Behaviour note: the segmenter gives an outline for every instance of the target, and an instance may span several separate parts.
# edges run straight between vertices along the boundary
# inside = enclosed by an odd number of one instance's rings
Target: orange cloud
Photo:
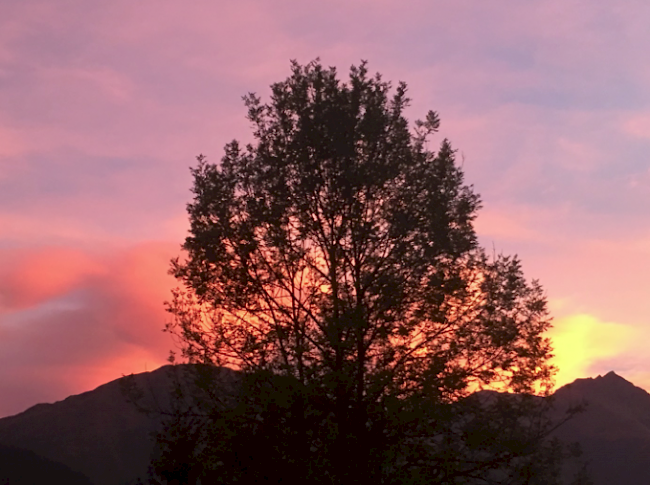
[[[62,399],[71,394],[85,391],[126,374],[153,369],[165,363],[169,350],[173,348],[173,340],[162,331],[167,318],[163,305],[176,281],[167,274],[170,258],[177,254],[178,245],[166,243],[146,243],[99,253],[63,248],[41,248],[29,250],[6,250],[0,254],[0,290],[5,302],[5,311],[0,316],[0,368],[12,370],[0,375],[0,388],[3,398],[0,402],[0,416],[19,412],[36,403]]]
[[[18,309],[27,307],[68,292],[85,278],[89,276],[103,273],[107,270],[102,264],[87,254],[77,250],[66,248],[40,248],[36,250],[4,251],[0,256],[0,276],[0,308]]]
[[[177,285],[173,277],[168,274],[170,259],[178,254],[179,245],[167,243],[146,243],[131,248],[127,251],[114,255],[108,263],[113,270],[111,277],[98,282],[104,295],[110,295],[110,299],[105,299],[102,303],[114,301],[120,302],[111,310],[115,317],[114,328],[127,340],[138,345],[157,347],[163,343],[168,345],[172,342],[161,331],[167,318],[163,303],[170,298],[170,290]]]

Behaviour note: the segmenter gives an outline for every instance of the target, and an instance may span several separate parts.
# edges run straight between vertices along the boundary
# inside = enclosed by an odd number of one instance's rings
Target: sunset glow
[[[252,141],[241,96],[253,91],[268,100],[270,84],[288,77],[291,58],[303,64],[318,57],[345,77],[349,66],[364,59],[387,80],[407,82],[412,101],[407,113],[411,120],[424,117],[429,108],[440,112],[441,133],[429,143],[431,149],[448,136],[467,177],[484,202],[475,224],[481,244],[490,252],[519,255],[526,277],[539,279],[547,294],[555,328],[548,334],[554,341],[558,385],[612,370],[650,390],[650,357],[645,344],[650,336],[650,73],[647,66],[650,3],[639,0],[620,2],[582,2],[574,0],[467,2],[408,0],[302,2],[298,0],[178,3],[70,0],[62,7],[46,0],[4,2],[0,10],[0,370],[0,416],[17,413],[38,402],[60,400],[126,374],[162,366],[175,343],[162,330],[167,318],[163,304],[177,284],[168,273],[170,259],[178,255],[188,227],[185,206],[192,199],[190,167],[201,152],[216,163],[230,140]]]
[[[613,323],[599,321],[590,315],[581,314],[562,318],[555,321],[554,327],[549,333],[554,345],[554,355],[553,364],[559,369],[556,378],[556,385],[561,386],[571,382],[578,377],[589,376],[592,372],[592,366],[600,362],[614,357],[625,352],[630,346],[635,336],[634,328]]]

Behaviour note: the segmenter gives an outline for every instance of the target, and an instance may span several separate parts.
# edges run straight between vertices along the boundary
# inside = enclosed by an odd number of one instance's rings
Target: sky
[[[163,304],[177,284],[167,273],[170,258],[178,255],[188,228],[185,206],[191,199],[191,167],[200,153],[217,163],[230,140],[253,141],[241,96],[253,91],[268,101],[270,84],[289,77],[292,58],[303,64],[317,58],[346,76],[349,67],[367,59],[370,72],[380,72],[386,80],[407,82],[412,103],[407,114],[410,120],[423,118],[430,109],[438,111],[442,122],[440,138],[449,137],[467,178],[484,201],[475,226],[481,242],[487,249],[520,256],[526,277],[538,279],[545,289],[555,326],[548,334],[554,343],[558,385],[612,371],[650,391],[650,189],[650,4],[645,0],[454,0],[303,0],[173,1],[1,0],[0,5],[0,417],[17,413],[39,402],[53,402],[125,375],[163,366],[175,342],[161,330],[168,319]]]

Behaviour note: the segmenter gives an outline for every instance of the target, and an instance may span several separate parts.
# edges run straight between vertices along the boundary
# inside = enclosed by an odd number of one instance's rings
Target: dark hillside
[[[127,401],[122,390],[129,377],[125,377],[105,384],[92,391],[69,397],[62,401],[51,404],[39,404],[17,415],[0,419],[0,444],[28,449],[48,459],[62,463],[88,476],[97,485],[113,485],[132,482],[136,477],[145,477],[153,445],[150,435],[158,427],[159,415],[153,414],[148,416],[138,411],[134,405]],[[167,408],[169,391],[173,377],[172,371],[176,371],[182,380],[184,366],[166,366],[156,370],[132,376],[134,384],[144,392],[143,402],[149,409]]]
[[[556,408],[563,409],[573,404],[587,403],[586,411],[576,416],[557,431],[557,436],[566,441],[577,441],[581,445],[584,455],[588,462],[588,469],[595,485],[633,485],[650,483],[650,394],[627,381],[613,372],[591,379],[579,379],[557,390],[555,394]]]

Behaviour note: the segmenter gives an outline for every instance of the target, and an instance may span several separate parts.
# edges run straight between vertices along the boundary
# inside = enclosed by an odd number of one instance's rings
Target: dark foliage
[[[528,394],[550,390],[550,342],[542,336],[550,326],[544,294],[538,283],[525,280],[517,257],[489,256],[478,246],[473,224],[481,200],[465,182],[449,141],[443,139],[437,152],[429,151],[427,138],[439,130],[439,115],[432,111],[411,130],[403,113],[409,102],[403,82],[392,93],[390,84],[368,75],[365,63],[351,69],[348,83],[339,82],[336,71],[314,62],[302,67],[294,62],[291,77],[272,86],[271,102],[265,105],[254,93],[244,97],[256,142],[243,148],[235,141],[227,145],[221,163],[214,165],[200,155],[194,174],[194,200],[188,207],[192,230],[183,247],[186,258],[174,260],[172,272],[183,284],[167,307],[174,318],[166,329],[180,338],[184,356],[193,362],[238,368],[243,376],[228,392],[178,410],[159,440],[160,452],[152,474],[166,481],[226,483],[280,482],[331,483],[557,483],[561,450],[546,438],[552,425],[543,417],[542,399],[474,393],[486,388]]]

